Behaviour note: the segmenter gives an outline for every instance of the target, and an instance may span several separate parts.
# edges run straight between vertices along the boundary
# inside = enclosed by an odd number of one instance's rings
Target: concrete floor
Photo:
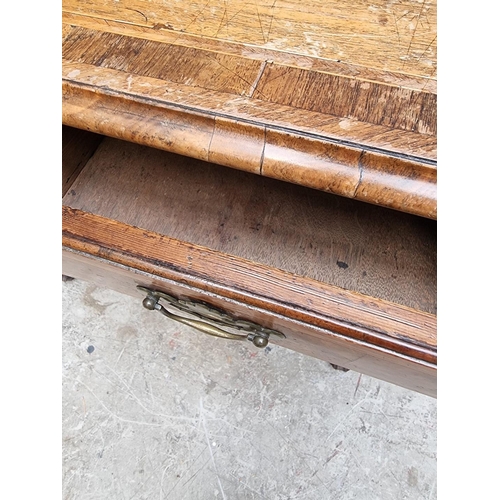
[[[436,400],[353,372],[335,371],[329,364],[273,345],[261,351],[251,345],[212,338],[170,321],[158,313],[145,310],[138,300],[76,280],[63,284],[63,500],[101,500],[291,499],[317,500],[436,499]]]

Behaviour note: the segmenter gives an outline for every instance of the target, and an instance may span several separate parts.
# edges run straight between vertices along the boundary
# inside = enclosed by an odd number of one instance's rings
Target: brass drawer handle
[[[212,336],[234,340],[249,340],[257,347],[262,348],[268,345],[269,336],[273,335],[285,339],[285,335],[278,331],[263,327],[250,321],[236,319],[229,315],[225,312],[208,305],[200,301],[196,301],[188,299],[178,299],[163,292],[150,289],[142,286],[136,287],[147,294],[142,303],[145,308],[149,310],[156,310],[169,318],[194,328],[204,333]],[[165,306],[160,303],[160,298],[166,302],[168,307],[176,309],[176,311],[188,313],[200,319],[192,319],[181,316],[168,311]],[[232,333],[219,328],[223,327],[235,329],[244,333]],[[215,326],[205,321],[215,322],[218,326]]]

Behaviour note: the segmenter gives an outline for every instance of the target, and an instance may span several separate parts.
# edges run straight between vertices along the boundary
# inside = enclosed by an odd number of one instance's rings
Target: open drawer
[[[255,345],[265,345],[268,341],[431,396],[436,396],[436,225],[435,221],[163,151],[70,128],[63,127],[63,273],[138,297],[138,308],[147,294],[140,286],[159,293],[150,295],[169,315],[213,326],[200,327],[210,333],[219,329],[254,341]],[[223,349],[227,340],[214,339],[213,349]]]

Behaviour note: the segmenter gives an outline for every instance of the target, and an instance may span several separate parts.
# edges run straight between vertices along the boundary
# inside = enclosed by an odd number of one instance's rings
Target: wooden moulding
[[[311,136],[295,131],[253,121],[237,120],[223,113],[201,111],[172,104],[165,100],[149,98],[135,94],[86,85],[63,79],[63,124],[124,140],[271,177],[433,219],[437,219],[436,192],[437,170],[433,164],[414,158],[332,140],[328,138]]]
[[[65,20],[73,24],[63,24],[63,123],[75,127],[302,185],[429,218],[436,219],[436,96],[427,60],[413,54],[399,55],[400,47],[379,36],[358,39],[353,48],[359,57],[370,59],[377,67],[383,59],[384,70],[367,65],[358,66],[308,55],[307,45],[302,55],[273,50],[266,46],[246,46],[255,35],[259,38],[260,15],[247,16],[237,39],[244,44],[189,35],[192,23],[174,34],[172,25],[139,23],[130,10],[113,7],[111,19],[108,5],[98,0],[83,5],[65,2]],[[361,23],[356,29],[381,31],[380,25],[367,16],[364,7],[353,7],[353,14]],[[423,52],[433,57],[434,27],[428,25],[417,34],[428,44]],[[161,2],[149,2],[151,19],[172,14],[170,7]],[[313,10],[306,15],[323,36],[329,19]],[[411,73],[409,59],[413,58],[422,73]],[[396,64],[390,71],[386,61],[390,52]],[[389,36],[400,38],[390,25],[384,28]],[[189,9],[174,15],[181,24]],[[115,16],[123,16],[121,24],[117,25]],[[369,52],[360,48],[365,41]],[[349,32],[357,24],[349,22]],[[322,44],[327,52],[330,44]]]
[[[198,86],[197,82],[179,83],[148,76],[134,74],[112,68],[71,61],[63,59],[63,82],[103,91],[142,99],[159,105],[164,104],[186,110],[191,110],[214,116],[222,116],[247,124],[251,123],[278,129],[293,131],[312,137],[362,146],[366,149],[379,150],[388,154],[411,157],[426,161],[435,166],[437,142],[436,136],[394,127],[389,123],[381,124],[360,121],[349,117],[350,109],[346,104],[345,110],[348,115],[334,115],[256,98],[255,93],[252,98],[247,95],[238,95]],[[248,91],[252,91],[254,83]]]
[[[196,298],[211,298],[214,306],[230,305],[229,310],[260,321],[263,325],[282,330],[288,337],[275,343],[409,388],[432,396],[436,395],[436,316],[396,304],[348,291],[240,258],[221,253],[68,207],[63,207],[63,245],[67,259],[81,261],[81,265],[91,266],[100,261],[101,271],[65,268],[64,273],[87,279],[95,272],[105,277],[111,265],[134,275],[122,291],[136,295],[135,284],[155,284],[165,289],[164,283],[170,283],[166,290],[181,292],[178,287],[185,288],[183,293]]]
[[[288,133],[281,131],[267,130],[265,150],[263,158],[262,175],[279,179],[374,204],[437,220],[436,199],[436,169],[418,164],[414,161],[391,157],[378,152],[367,151]]]

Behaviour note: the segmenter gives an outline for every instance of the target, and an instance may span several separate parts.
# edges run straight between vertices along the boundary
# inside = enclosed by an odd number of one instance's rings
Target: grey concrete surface
[[[211,338],[144,309],[138,300],[77,280],[63,283],[63,437],[63,500],[102,500],[293,499],[391,500],[436,498],[436,400],[357,373],[336,371],[327,363],[272,345],[261,351],[250,344]]]

